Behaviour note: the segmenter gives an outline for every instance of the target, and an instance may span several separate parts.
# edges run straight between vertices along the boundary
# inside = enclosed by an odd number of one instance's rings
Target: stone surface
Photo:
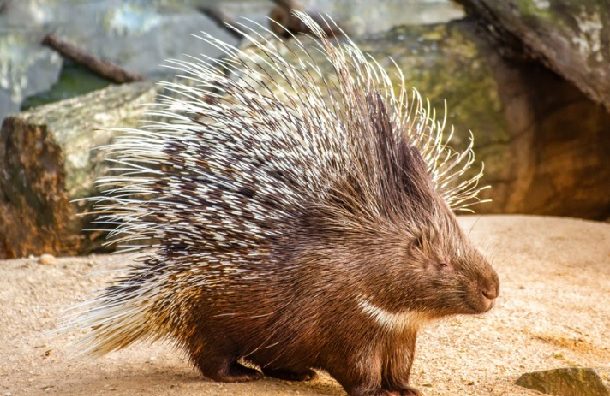
[[[99,0],[95,1],[63,0],[50,0],[43,2],[36,0],[12,1],[3,15],[11,21],[8,26],[24,25],[35,27],[41,30],[54,32],[61,38],[71,42],[100,58],[111,61],[130,71],[149,77],[172,74],[170,70],[161,65],[165,59],[179,57],[186,54],[216,57],[222,54],[218,49],[199,40],[192,35],[205,31],[224,41],[235,44],[236,40],[207,17],[201,14],[184,2],[169,2],[161,0],[146,1],[130,0]]]
[[[43,265],[51,265],[55,264],[57,260],[56,259],[53,255],[47,253],[43,253],[38,259],[38,264]]]
[[[497,36],[510,35],[520,41],[528,54],[539,59],[550,68],[577,86],[581,90],[598,103],[603,103],[610,111],[610,3],[606,0],[584,0],[580,1],[558,0],[457,0],[466,7],[468,13],[479,17],[494,27]]]
[[[22,257],[32,254],[50,253],[55,254],[74,254],[87,250],[97,243],[98,233],[81,233],[88,220],[77,216],[88,209],[87,202],[71,200],[92,196],[97,191],[94,182],[108,167],[99,151],[91,149],[112,142],[113,133],[106,128],[135,126],[144,113],[143,104],[153,102],[157,91],[153,83],[145,82],[111,87],[80,97],[36,108],[5,119],[0,130],[0,257]]]
[[[34,94],[46,91],[52,86],[59,76],[62,65],[62,58],[52,51],[38,44],[38,35],[23,31],[5,31],[1,29],[3,20],[0,15],[0,124],[5,116],[19,111],[22,100]]]
[[[462,7],[450,0],[301,0],[297,1],[304,9],[314,14],[330,15],[346,29],[350,35],[363,35],[384,32],[394,27],[407,24],[414,25],[445,22],[463,17],[464,13]],[[237,17],[244,16],[257,22],[264,26],[268,26],[268,17],[273,6],[273,2],[269,0],[228,0],[220,2],[216,0],[190,0],[193,5],[218,6],[228,14]],[[246,21],[247,25],[255,26]]]
[[[528,213],[606,219],[610,214],[610,164],[607,159],[610,148],[610,113],[601,105],[595,103],[572,84],[544,67],[533,63],[521,61],[509,61],[497,56],[490,58],[502,103],[504,116],[508,123],[511,139],[505,162],[499,161],[496,165],[508,167],[511,176],[508,183],[498,186],[496,196],[503,202],[502,211],[509,213]]]
[[[62,57],[39,43],[45,33],[52,32],[99,58],[111,61],[130,71],[141,74],[151,79],[173,75],[173,71],[162,65],[166,59],[180,57],[185,54],[217,57],[222,53],[213,46],[204,43],[192,35],[205,31],[226,42],[236,44],[236,40],[208,18],[183,2],[124,0],[98,1],[62,0],[10,0],[0,10],[0,124],[4,116],[20,111],[22,101],[33,95],[52,89],[52,93],[27,105],[43,103],[53,99],[87,93],[105,83],[95,76],[70,66],[62,72]],[[62,83],[53,87],[61,73]]]
[[[610,395],[610,391],[604,380],[596,370],[589,368],[572,367],[570,368],[562,368],[545,371],[538,371],[526,373],[519,377],[516,383],[523,387],[536,390],[545,394],[561,396],[606,396]]]
[[[351,35],[365,35],[385,32],[397,26],[408,25],[417,25],[446,22],[452,20],[461,18],[464,14],[462,8],[454,2],[445,0],[383,0],[379,1],[361,0],[299,0],[305,9],[329,15],[336,19]]]

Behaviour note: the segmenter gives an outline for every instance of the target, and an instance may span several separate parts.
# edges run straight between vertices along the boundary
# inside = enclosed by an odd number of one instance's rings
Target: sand
[[[436,323],[424,329],[418,340],[418,352],[412,374],[412,382],[426,395],[537,395],[516,385],[515,380],[523,372],[568,366],[609,367],[610,361],[610,224],[571,219],[516,216],[461,217],[461,223],[475,242],[492,261],[500,276],[501,290],[497,306],[487,315],[458,317]],[[313,382],[296,384],[270,379],[243,384],[220,384],[205,381],[187,362],[182,352],[164,344],[140,344],[98,359],[69,355],[67,346],[79,333],[55,335],[60,313],[104,284],[112,275],[107,272],[133,260],[134,255],[99,255],[86,257],[57,259],[52,265],[41,265],[34,259],[0,260],[0,395],[202,395],[345,395],[340,386],[325,374]]]

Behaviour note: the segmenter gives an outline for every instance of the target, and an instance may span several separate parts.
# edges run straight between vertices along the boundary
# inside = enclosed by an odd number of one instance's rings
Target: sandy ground
[[[498,306],[485,316],[455,318],[437,323],[425,329],[418,340],[418,353],[412,376],[414,384],[427,395],[537,395],[513,384],[522,372],[573,365],[595,367],[610,366],[610,225],[573,219],[492,216],[462,218],[461,222],[478,246],[492,259],[502,281]],[[59,259],[54,265],[40,265],[33,259],[0,261],[0,395],[37,395],[41,394],[92,395],[344,395],[339,385],[325,375],[310,383],[297,384],[268,379],[246,384],[221,384],[206,382],[191,368],[181,352],[161,344],[147,345],[141,344],[99,359],[68,356],[67,344],[79,334],[54,335],[60,312],[102,285],[111,275],[105,272],[132,260],[132,254]]]

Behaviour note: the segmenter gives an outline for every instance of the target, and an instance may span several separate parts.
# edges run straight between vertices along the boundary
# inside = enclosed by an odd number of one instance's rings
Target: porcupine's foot
[[[217,382],[248,382],[262,378],[263,374],[256,370],[245,366],[235,361],[229,361],[229,360],[218,362],[211,361],[203,361],[197,364],[198,368],[204,376]]]
[[[424,395],[415,388],[407,387],[409,388],[395,389],[390,389],[368,390],[353,390],[349,392],[349,396],[422,396]]]
[[[294,371],[281,369],[263,368],[262,370],[264,375],[270,377],[276,378],[288,381],[300,382],[313,380],[317,375],[315,371],[309,369],[302,371]]]
[[[423,396],[421,392],[420,393],[417,389],[410,387],[404,387],[400,389],[381,390],[379,394],[381,396]]]

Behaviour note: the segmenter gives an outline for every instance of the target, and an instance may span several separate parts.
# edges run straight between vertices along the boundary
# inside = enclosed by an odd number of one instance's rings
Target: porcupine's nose
[[[484,297],[490,300],[494,300],[498,295],[497,291],[494,289],[484,289],[480,291]]]
[[[497,274],[493,272],[492,276],[482,285],[480,290],[481,292],[483,303],[485,307],[485,311],[489,310],[493,307],[495,299],[499,296],[499,282]]]
[[[495,300],[497,296],[498,295],[496,291],[491,289],[482,289],[481,291],[482,299],[481,297],[483,308],[483,312],[486,312],[490,310],[494,305]]]

